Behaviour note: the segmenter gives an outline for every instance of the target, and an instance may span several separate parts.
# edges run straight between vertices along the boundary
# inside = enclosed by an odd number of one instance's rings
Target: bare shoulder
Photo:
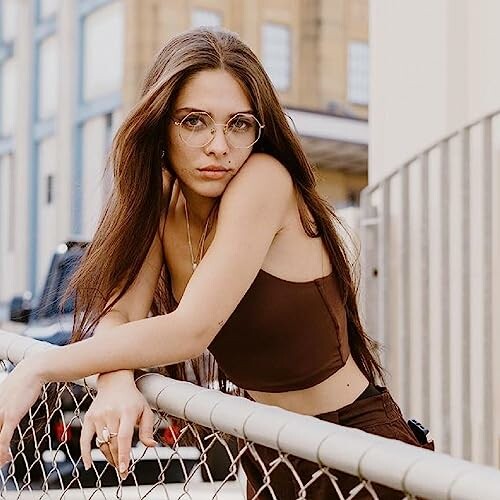
[[[291,176],[287,169],[281,162],[271,155],[266,153],[252,153],[241,168],[237,175],[231,181],[230,185],[237,184],[237,179],[244,179],[248,182],[262,182],[271,183],[273,187],[277,187],[282,184],[284,189],[293,189],[293,182]]]
[[[221,208],[225,205],[237,202],[243,202],[244,199],[251,203],[264,203],[268,208],[288,206],[294,199],[294,186],[292,178],[286,167],[278,160],[269,154],[263,153],[253,153],[249,157],[240,170],[228,185],[221,199]]]

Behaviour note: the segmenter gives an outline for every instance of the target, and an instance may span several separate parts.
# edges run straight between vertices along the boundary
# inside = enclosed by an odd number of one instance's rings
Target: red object
[[[71,440],[72,436],[72,431],[71,427],[65,427],[64,423],[60,420],[57,420],[53,425],[53,430],[55,437],[59,442],[64,443]]]
[[[172,423],[172,424],[164,429],[163,435],[163,439],[166,444],[170,446],[173,446],[180,434],[180,428],[176,425]]]

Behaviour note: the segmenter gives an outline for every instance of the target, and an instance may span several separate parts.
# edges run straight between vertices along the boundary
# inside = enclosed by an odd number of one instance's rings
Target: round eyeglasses
[[[192,147],[203,147],[209,144],[215,136],[217,126],[223,126],[223,131],[228,142],[232,147],[239,148],[248,148],[255,144],[260,138],[262,128],[264,127],[253,114],[247,113],[238,113],[231,118],[224,124],[215,123],[212,117],[206,112],[195,112],[189,113],[180,120],[173,119],[174,124],[179,127],[179,136],[183,142]]]

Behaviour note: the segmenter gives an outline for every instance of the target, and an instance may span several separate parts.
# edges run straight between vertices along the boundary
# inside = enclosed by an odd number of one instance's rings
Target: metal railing
[[[500,471],[402,443],[320,420],[164,377],[158,374],[149,373],[137,381],[138,387],[156,412],[158,418],[155,428],[163,445],[156,448],[133,447],[130,475],[122,482],[114,468],[105,462],[98,449],[91,451],[94,462],[92,470],[84,471],[77,448],[72,450],[71,434],[81,426],[84,408],[91,401],[96,377],[57,386],[56,406],[48,404],[47,389],[30,411],[27,420],[18,427],[18,440],[12,445],[13,461],[0,471],[0,494],[2,498],[122,498],[180,498],[186,499],[209,498],[229,499],[254,498],[282,498],[279,491],[273,491],[272,474],[277,467],[289,469],[291,480],[296,482],[297,499],[306,499],[313,485],[326,481],[335,489],[337,470],[356,476],[358,485],[351,492],[337,493],[340,499],[361,498],[363,491],[367,498],[375,498],[374,485],[385,485],[402,492],[400,498],[496,499],[500,488]],[[0,358],[15,365],[22,359],[54,346],[21,336],[0,331]],[[262,468],[263,481],[261,489],[246,496],[245,480],[240,464],[245,453],[254,456]],[[318,466],[308,478],[294,468],[294,457],[300,457]],[[277,450],[275,461],[269,464],[259,458],[259,449],[262,445]],[[64,399],[68,396],[72,411],[64,407]],[[181,419],[183,425],[175,427],[173,417]],[[218,456],[212,456],[216,447]],[[54,421],[59,423],[54,431]]]
[[[500,181],[499,162],[500,140],[500,111],[496,111],[449,135],[426,149],[362,192],[361,203],[362,279],[364,317],[370,333],[384,345],[383,364],[393,376],[390,385],[404,410],[419,417],[431,428],[439,449],[463,458],[489,464],[500,464],[500,428],[493,415],[500,410],[500,377],[495,360],[500,354],[499,325],[498,307],[494,307],[500,297],[499,281],[500,259]]]

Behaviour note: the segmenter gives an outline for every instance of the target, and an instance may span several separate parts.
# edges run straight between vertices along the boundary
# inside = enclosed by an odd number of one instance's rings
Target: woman
[[[337,218],[316,191],[314,173],[287,121],[269,79],[253,52],[232,33],[197,29],[176,36],[161,50],[147,75],[139,102],[129,113],[114,138],[110,162],[114,170],[114,188],[94,238],[73,283],[77,295],[73,343],[18,365],[0,388],[0,462],[9,460],[9,443],[16,425],[38,396],[43,383],[71,381],[99,372],[98,394],[86,416],[81,439],[83,464],[90,466],[90,443],[96,433],[102,452],[126,477],[134,424],[139,423],[141,441],[154,447],[151,410],[134,384],[133,369],[164,366],[167,374],[185,379],[187,362],[199,379],[207,347],[217,360],[220,385],[225,388],[226,377],[258,401],[418,444],[386,390],[374,385],[382,370],[371,352],[374,346],[363,330],[358,313],[355,288],[343,244],[332,222]],[[276,468],[271,483],[279,499],[295,498],[296,492],[284,469]],[[251,495],[262,487],[262,475],[253,457],[243,456]],[[320,479],[308,491],[308,498],[335,497],[331,484]],[[340,486],[345,492],[360,481],[338,473]],[[296,459],[295,469],[306,478],[313,464]],[[276,456],[272,450],[257,447],[267,464]],[[265,488],[257,498],[269,498]]]

